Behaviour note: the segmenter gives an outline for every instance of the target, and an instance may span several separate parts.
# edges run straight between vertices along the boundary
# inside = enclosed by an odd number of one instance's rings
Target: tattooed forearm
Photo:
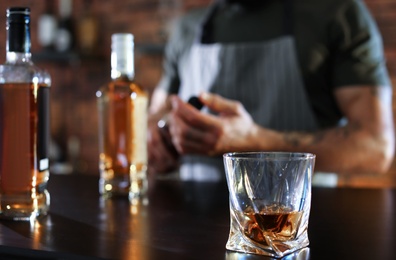
[[[298,147],[302,145],[307,145],[309,146],[319,144],[327,138],[331,138],[329,140],[333,138],[339,138],[346,139],[353,135],[356,132],[361,130],[362,126],[358,123],[349,123],[348,125],[331,130],[324,130],[318,131],[314,133],[306,133],[288,132],[283,135],[284,142],[289,146],[294,147]]]

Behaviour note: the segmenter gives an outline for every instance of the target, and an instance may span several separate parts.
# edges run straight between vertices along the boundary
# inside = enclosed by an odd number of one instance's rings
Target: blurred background
[[[6,9],[11,6],[27,6],[31,8],[31,31],[33,59],[36,65],[50,72],[52,79],[51,102],[51,130],[53,147],[52,152],[52,174],[98,174],[98,148],[96,98],[95,93],[98,88],[110,80],[110,54],[111,34],[118,32],[129,32],[135,35],[135,60],[136,80],[151,94],[161,76],[164,45],[168,37],[173,20],[190,9],[208,5],[212,0],[129,0],[119,1],[97,0],[1,0],[0,5],[0,63],[5,61],[5,46],[6,36],[5,19]],[[364,0],[375,18],[383,37],[387,64],[393,83],[396,84],[396,0]],[[381,176],[372,175],[343,177],[340,181],[340,186],[367,187],[396,187],[396,164],[394,163],[388,174]],[[394,108],[396,116],[396,102]]]

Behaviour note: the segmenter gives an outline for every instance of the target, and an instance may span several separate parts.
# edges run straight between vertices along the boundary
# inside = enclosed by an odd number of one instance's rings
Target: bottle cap
[[[30,8],[26,7],[9,7],[6,12],[7,22],[6,26],[7,32],[7,52],[23,52],[27,53],[30,52],[30,44],[31,46],[30,37]]]
[[[118,77],[121,74],[125,74],[130,77],[134,77],[134,57],[133,53],[134,43],[134,39],[133,34],[127,33],[117,33],[112,35],[112,53],[111,58],[112,74],[112,78]]]
[[[7,9],[6,14],[8,22],[20,22],[25,23],[25,22],[29,23],[30,22],[30,18],[26,22],[26,18],[29,18],[30,15],[30,8],[26,7],[11,7]]]
[[[133,51],[134,42],[134,38],[132,34],[128,33],[117,33],[112,35],[112,49],[113,51],[122,52],[126,52]]]

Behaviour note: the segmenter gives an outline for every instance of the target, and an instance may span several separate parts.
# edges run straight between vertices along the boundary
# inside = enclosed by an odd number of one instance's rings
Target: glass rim
[[[294,152],[274,151],[252,151],[248,152],[232,152],[224,153],[223,156],[224,159],[233,159],[256,160],[272,160],[276,159],[299,160],[316,159],[316,155],[312,153],[304,152]],[[254,155],[264,155],[259,157]]]

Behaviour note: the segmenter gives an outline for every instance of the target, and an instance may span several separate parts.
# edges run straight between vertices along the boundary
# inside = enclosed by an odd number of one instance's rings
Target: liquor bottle
[[[49,177],[49,161],[48,157],[49,135],[49,104],[51,80],[49,74],[35,66],[31,60],[30,23],[30,9],[23,7],[11,7],[6,11],[7,22],[6,62],[0,66],[0,200],[0,218],[16,220],[31,220],[47,213],[50,201],[47,189],[47,184]]]
[[[132,34],[119,33],[112,35],[111,68],[111,81],[96,92],[98,104],[99,132],[99,149],[100,153],[99,162],[100,174],[99,189],[100,193],[106,197],[121,196],[127,195],[130,199],[140,197],[144,195],[147,188],[147,146],[146,135],[147,129],[148,95],[134,80],[134,53],[133,49],[134,43]]]

